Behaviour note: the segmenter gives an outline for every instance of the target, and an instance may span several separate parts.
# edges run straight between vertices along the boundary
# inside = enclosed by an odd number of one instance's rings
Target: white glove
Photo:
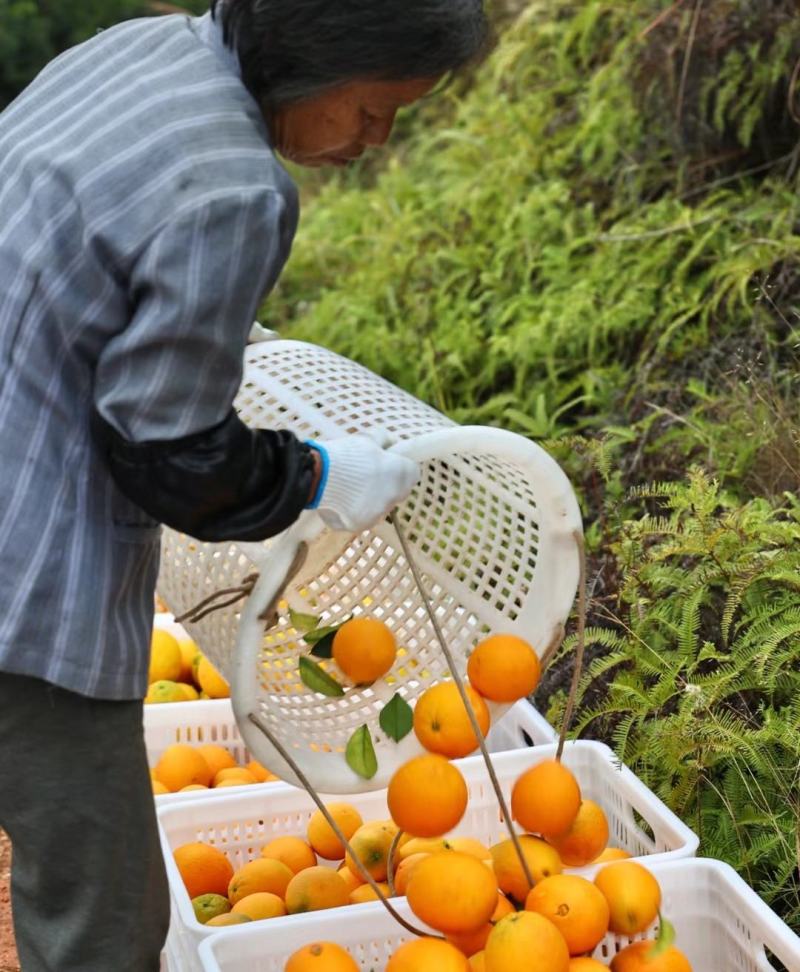
[[[260,343],[269,341],[280,340],[280,334],[276,331],[265,328],[258,322],[254,322],[249,333],[248,344]]]
[[[326,524],[333,529],[360,532],[381,519],[408,495],[420,477],[420,469],[415,461],[387,451],[373,438],[364,434],[355,434],[322,443],[309,442],[320,454],[323,465],[319,488],[310,508],[315,508]],[[379,441],[388,445],[388,437],[379,436]]]

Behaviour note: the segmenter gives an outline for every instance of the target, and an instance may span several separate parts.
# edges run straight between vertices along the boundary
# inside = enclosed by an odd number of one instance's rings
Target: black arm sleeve
[[[158,521],[203,541],[245,540],[258,541],[276,535],[295,521],[308,501],[314,474],[312,450],[288,431],[251,430],[232,411],[215,427],[174,440],[134,443],[125,439],[95,411],[92,431],[107,461],[112,477],[126,496]]]

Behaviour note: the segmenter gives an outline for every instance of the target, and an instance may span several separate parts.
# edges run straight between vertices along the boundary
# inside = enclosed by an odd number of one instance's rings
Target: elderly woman
[[[0,117],[0,415],[4,432],[0,481],[0,822],[13,841],[12,899],[18,947],[24,972],[143,972],[157,968],[170,913],[141,730],[161,522],[205,540],[264,539],[284,529],[309,505],[335,527],[361,530],[408,494],[418,468],[362,435],[322,444],[302,442],[284,430],[248,430],[232,410],[251,321],[287,260],[298,217],[297,193],[278,156],[306,166],[343,165],[387,141],[396,114],[480,54],[488,34],[480,0],[218,0],[210,14],[135,20],[115,27],[56,58]]]

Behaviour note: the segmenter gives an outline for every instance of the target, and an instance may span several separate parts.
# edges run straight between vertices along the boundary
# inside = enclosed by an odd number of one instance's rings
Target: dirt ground
[[[10,864],[11,852],[10,843],[4,832],[0,829],[0,972],[19,972],[19,966],[12,927],[10,897]]]

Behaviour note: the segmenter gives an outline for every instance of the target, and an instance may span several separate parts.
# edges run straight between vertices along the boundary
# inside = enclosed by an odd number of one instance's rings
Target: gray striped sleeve
[[[136,261],[129,286],[133,309],[131,322],[105,346],[96,365],[95,406],[104,419],[126,439],[137,442],[172,439],[208,429],[221,421],[230,409],[241,380],[243,351],[259,302],[276,281],[288,254],[298,214],[280,193],[264,188],[221,191],[194,197],[186,209],[179,211],[158,231]]]

